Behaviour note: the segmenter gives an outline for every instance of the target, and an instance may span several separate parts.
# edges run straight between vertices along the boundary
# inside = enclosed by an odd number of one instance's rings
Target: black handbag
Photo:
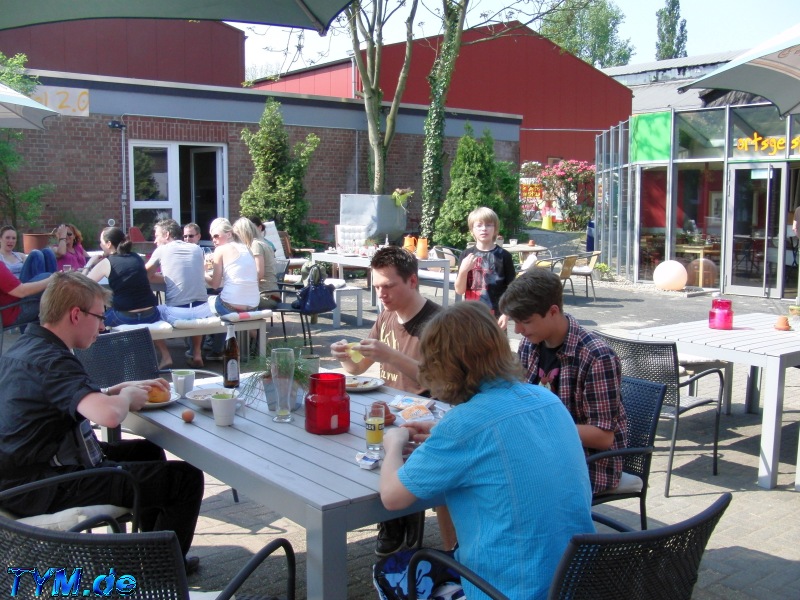
[[[305,314],[317,314],[327,312],[333,310],[336,306],[334,295],[334,286],[329,284],[324,283],[325,278],[322,268],[318,265],[313,265],[310,269],[306,286],[301,289],[298,293],[298,298],[292,303],[292,307],[298,309]]]

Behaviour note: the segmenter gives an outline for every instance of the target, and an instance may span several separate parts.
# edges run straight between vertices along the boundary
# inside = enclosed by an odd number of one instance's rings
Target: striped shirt
[[[557,354],[560,362],[557,385],[554,390],[568,409],[576,424],[586,424],[595,426],[603,430],[614,432],[614,442],[610,450],[626,448],[626,418],[620,395],[621,379],[621,368],[619,359],[605,343],[580,326],[576,319],[569,314],[565,314],[568,321],[568,332]],[[593,493],[598,493],[618,486],[623,464],[622,456],[598,461],[588,466]],[[527,374],[527,381],[533,384],[540,384],[540,348],[523,338],[519,348],[520,361]],[[587,456],[600,451],[584,448]]]

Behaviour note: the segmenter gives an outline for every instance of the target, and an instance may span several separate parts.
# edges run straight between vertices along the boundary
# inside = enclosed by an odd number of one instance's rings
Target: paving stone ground
[[[719,476],[711,475],[712,408],[682,416],[669,499],[663,496],[665,468],[671,424],[664,422],[659,429],[647,503],[650,528],[677,522],[704,510],[721,492],[730,491],[735,498],[712,536],[701,567],[693,598],[700,600],[785,599],[800,599],[800,493],[793,490],[800,418],[800,370],[790,368],[787,374],[778,485],[774,490],[763,490],[756,485],[761,416],[743,413],[745,366],[734,368],[734,411],[721,420]],[[192,553],[201,557],[201,571],[189,579],[193,589],[220,589],[255,551],[278,535],[289,538],[298,556],[298,598],[305,598],[305,530],[244,495],[236,505],[229,487],[209,477]],[[616,286],[597,283],[597,301],[583,297],[583,285],[576,284],[577,297],[566,294],[565,308],[589,328],[630,329],[706,318],[710,304],[709,296],[687,298],[677,294],[660,293],[644,286]],[[370,579],[376,530],[373,525],[348,534],[349,599],[376,598]],[[331,341],[345,337],[353,341],[367,336],[376,314],[365,301],[364,326],[355,327],[354,302],[345,298],[342,328],[332,332],[330,315],[322,315],[313,327],[314,345],[325,358]],[[280,593],[283,564],[275,557],[243,589],[249,593]],[[733,297],[735,313],[758,312],[787,314],[788,301]],[[603,505],[597,509],[638,528],[638,500]],[[439,541],[435,516],[429,511],[426,521],[425,545],[437,548]],[[170,347],[177,365],[182,361],[183,345],[173,340]],[[290,335],[299,333],[298,323],[290,324]],[[271,336],[281,336],[278,323]],[[328,359],[322,366],[336,366]],[[511,333],[512,345],[519,337]]]

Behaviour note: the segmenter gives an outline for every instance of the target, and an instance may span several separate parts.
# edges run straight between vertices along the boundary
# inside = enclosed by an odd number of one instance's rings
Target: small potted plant
[[[600,275],[600,281],[613,281],[614,277],[609,266],[605,263],[600,262],[595,265],[595,269]]]
[[[295,386],[293,392],[295,396],[301,398],[305,395],[311,374],[318,371],[319,365],[319,355],[297,354],[303,347],[302,343],[291,341],[285,342],[268,343],[265,355],[252,358],[246,368],[251,375],[241,381],[240,396],[246,399],[248,404],[259,401],[264,398],[271,410],[276,400],[271,397],[272,384],[271,361],[271,351],[273,347],[290,348],[295,349],[294,380]]]

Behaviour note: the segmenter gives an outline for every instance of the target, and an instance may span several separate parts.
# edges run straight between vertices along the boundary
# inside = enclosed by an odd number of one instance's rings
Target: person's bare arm
[[[219,247],[215,249],[212,258],[212,272],[210,275],[206,274],[205,277],[207,287],[214,289],[217,289],[221,287],[222,283],[224,260],[224,247]]]
[[[147,403],[150,387],[158,387],[169,390],[169,384],[163,379],[149,380],[126,382],[113,386],[107,390],[107,394],[96,392],[90,393],[79,402],[77,409],[80,414],[99,425],[106,427],[118,427],[131,410],[138,411]]]
[[[104,258],[99,262],[92,267],[87,276],[91,279],[97,282],[110,275],[110,261]]]
[[[23,283],[7,293],[10,295],[19,298],[23,298],[43,292],[51,280],[52,276],[39,281]]]
[[[614,432],[604,430],[592,425],[582,424],[584,425],[577,425],[578,432],[583,447],[598,450],[606,450],[610,449],[614,442]]]
[[[66,225],[62,224],[57,227],[55,231],[56,241],[56,245],[53,247],[56,257],[59,258],[63,257],[66,253],[66,245],[67,229]]]
[[[477,257],[473,254],[469,254],[463,258],[459,267],[457,277],[454,283],[454,289],[456,294],[462,295],[465,293],[467,285],[469,271],[471,271],[474,266]]]
[[[399,481],[398,472],[403,463],[402,452],[403,446],[408,442],[410,429],[399,427],[386,431],[383,442],[385,456],[382,462],[379,487],[382,504],[389,510],[400,510],[408,507],[418,499]]]
[[[375,339],[369,338],[361,341],[359,345],[359,350],[364,357],[374,362],[391,365],[395,369],[404,375],[418,382],[419,370],[419,361],[391,348],[386,344]]]

